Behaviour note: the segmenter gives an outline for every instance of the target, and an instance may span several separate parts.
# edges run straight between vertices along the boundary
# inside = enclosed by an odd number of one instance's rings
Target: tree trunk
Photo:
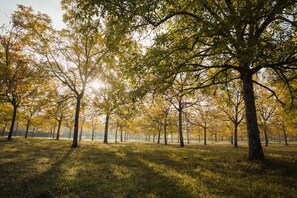
[[[206,140],[207,136],[206,138],[207,127],[206,126],[206,121],[205,124],[203,128],[204,132],[204,145],[208,144],[207,143],[207,138]]]
[[[200,138],[200,135],[199,133],[198,138],[199,144],[201,140]]]
[[[234,128],[235,129],[234,132],[234,147],[237,148],[238,146],[238,125],[239,124],[235,123]]]
[[[254,93],[253,87],[252,76],[249,72],[245,71],[240,75],[242,75],[243,87],[243,97],[245,105],[246,117],[246,123],[248,135],[248,145],[249,149],[248,156],[250,160],[264,160],[264,155],[261,144],[259,133],[257,118]]]
[[[95,130],[93,128],[92,130],[92,137],[91,139],[93,142],[94,138],[94,134]]]
[[[34,133],[36,128],[34,127],[32,131],[32,139],[34,137]]]
[[[7,140],[11,140],[12,139],[13,129],[14,131],[14,126],[16,119],[17,110],[18,106],[17,105],[13,105],[13,112],[11,124],[10,130],[8,135]]]
[[[63,116],[61,113],[60,118],[58,121],[58,128],[56,138],[56,140],[59,140],[60,135],[60,131],[63,118]]]
[[[107,144],[108,142],[108,130],[109,120],[109,116],[110,116],[108,112],[106,115],[105,129],[104,136],[104,143]]]
[[[179,118],[179,139],[180,147],[184,147],[183,133],[182,124],[182,104],[180,100],[179,102],[179,106],[178,110]]]
[[[190,136],[189,138],[190,131],[188,125],[187,128],[187,143],[190,144]]]
[[[116,126],[115,137],[115,143],[117,143],[117,139],[118,131],[118,125]]]
[[[163,131],[164,129],[164,144],[167,145],[167,123],[165,120]]]
[[[120,126],[120,141],[123,142],[123,133],[122,126]]]
[[[69,128],[69,140],[71,138],[71,134],[72,128]]]
[[[157,145],[158,144],[160,144],[160,139],[161,131],[159,127],[157,128],[159,128],[158,133]]]
[[[55,124],[53,129],[52,138],[53,140],[55,136],[56,127],[56,124]]]
[[[264,126],[264,136],[265,142],[265,146],[268,147],[268,139],[267,132],[267,128],[268,127]]]
[[[148,136],[148,140],[150,143],[150,133]]]
[[[285,125],[283,123],[283,129],[284,137],[285,145],[288,146],[287,136],[286,131]]]
[[[29,119],[27,122],[25,134],[25,138],[29,137],[28,136],[28,133],[30,125],[31,120]]]
[[[8,122],[6,121],[4,126],[2,130],[2,138],[4,136],[5,132]]]
[[[81,97],[77,97],[76,100],[77,100],[76,103],[75,119],[74,124],[74,130],[73,139],[72,148],[74,148],[78,147],[78,138],[79,122],[79,118],[81,102]]]
[[[83,128],[83,124],[81,122],[81,125],[79,137],[79,141],[83,140],[82,139]]]
[[[153,142],[155,142],[155,132],[153,135]]]
[[[215,135],[215,142],[217,142],[217,134],[213,134]]]

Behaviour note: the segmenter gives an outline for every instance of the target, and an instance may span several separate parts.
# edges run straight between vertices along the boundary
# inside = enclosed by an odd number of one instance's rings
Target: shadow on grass
[[[61,166],[67,161],[68,161],[74,149],[72,148],[71,148],[57,161],[53,164],[52,163],[51,168],[50,168],[44,172],[35,176],[35,177],[30,179],[23,183],[22,189],[25,196],[26,197],[43,197],[41,198],[52,197],[56,192],[51,191],[51,186],[54,186],[56,182],[56,178],[57,178],[62,174],[61,170]]]

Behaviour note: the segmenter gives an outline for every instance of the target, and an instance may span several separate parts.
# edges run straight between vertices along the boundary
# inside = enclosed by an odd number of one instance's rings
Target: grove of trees
[[[248,145],[248,159],[253,160],[264,160],[261,138],[267,147],[271,141],[283,142],[286,146],[297,138],[296,100],[297,86],[297,2],[293,0],[222,1],[212,0],[191,1],[187,0],[180,1],[168,0],[157,1],[135,0],[118,0],[114,1],[100,0],[62,0],[61,5],[64,12],[63,20],[66,27],[58,30],[53,27],[49,16],[22,5],[12,13],[10,24],[1,26],[0,41],[0,121],[2,137],[7,133],[7,140],[11,140],[16,131],[16,122],[26,127],[24,136],[28,137],[29,131],[41,130],[58,140],[63,132],[67,138],[73,138],[72,147],[78,147],[79,139],[89,130],[93,141],[98,130],[104,131],[103,143],[108,143],[109,128],[115,132],[115,142],[124,141],[131,135],[145,137],[143,140],[167,144],[177,140],[181,148],[185,146],[185,139],[188,144],[203,142],[206,146],[209,142],[227,141],[237,147],[246,141]]]

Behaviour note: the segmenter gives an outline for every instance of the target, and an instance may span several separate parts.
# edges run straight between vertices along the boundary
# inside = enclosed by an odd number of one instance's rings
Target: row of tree
[[[184,146],[183,131],[189,131],[196,125],[203,129],[205,138],[207,131],[216,134],[226,126],[234,130],[234,145],[237,146],[237,135],[238,127],[245,117],[250,159],[264,159],[260,138],[259,121],[267,144],[270,127],[281,128],[285,137],[289,130],[294,136],[296,125],[295,111],[297,54],[296,25],[296,2],[292,0],[280,1],[177,1],[128,1],[124,0],[112,1],[91,1],[63,0],[61,4],[64,11],[64,21],[67,27],[61,30],[54,29],[48,16],[41,13],[36,13],[30,8],[20,6],[12,15],[11,25],[2,28],[1,41],[1,101],[10,103],[13,110],[8,139],[11,139],[18,108],[25,105],[32,109],[26,111],[33,115],[41,112],[33,109],[35,105],[39,107],[44,103],[44,98],[54,100],[50,108],[60,126],[66,115],[62,111],[66,109],[73,110],[73,147],[78,147],[79,124],[84,122],[81,111],[85,104],[90,114],[105,115],[105,142],[107,144],[108,124],[111,117],[120,129],[124,127],[146,133],[157,132],[159,141],[162,130],[164,135],[165,145],[167,141],[167,130],[176,131],[173,126],[178,126],[180,147]],[[153,34],[153,45],[147,45],[144,41],[139,42],[138,37],[149,33]],[[56,92],[50,91],[51,85]],[[90,86],[96,82],[97,87]]]

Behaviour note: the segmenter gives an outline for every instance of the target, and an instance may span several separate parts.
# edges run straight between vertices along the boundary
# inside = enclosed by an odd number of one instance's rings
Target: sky
[[[0,27],[4,24],[9,24],[10,18],[12,12],[17,9],[17,4],[21,4],[28,7],[32,7],[33,8],[35,12],[40,11],[40,12],[48,14],[52,20],[52,23],[55,28],[60,29],[65,26],[63,25],[62,18],[63,13],[60,6],[60,0],[0,0]]]

